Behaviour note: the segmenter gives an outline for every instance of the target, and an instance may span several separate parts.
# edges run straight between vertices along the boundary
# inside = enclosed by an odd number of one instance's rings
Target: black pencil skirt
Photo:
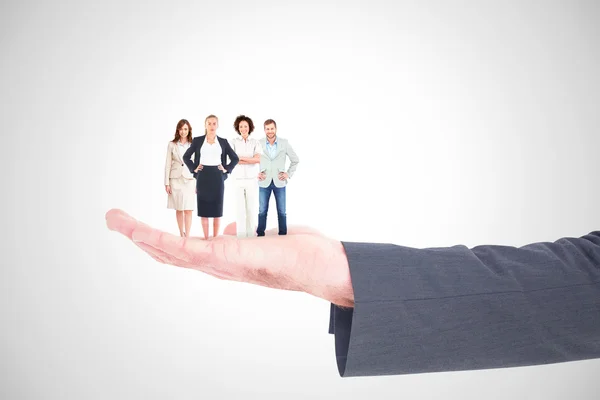
[[[203,169],[197,173],[196,179],[197,199],[197,209],[199,217],[204,217],[217,218],[222,217],[223,211],[224,187],[225,174],[215,166],[203,166]]]

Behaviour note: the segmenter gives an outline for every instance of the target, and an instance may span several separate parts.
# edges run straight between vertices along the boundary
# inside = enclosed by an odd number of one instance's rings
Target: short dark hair
[[[276,128],[277,126],[276,122],[272,119],[268,119],[264,122],[264,126],[271,124],[274,124]]]
[[[240,135],[241,135],[240,131],[239,130],[239,124],[243,121],[247,122],[249,126],[249,130],[248,134],[251,134],[254,130],[254,125],[252,119],[244,115],[240,115],[235,119],[234,124],[234,128],[236,132]]]

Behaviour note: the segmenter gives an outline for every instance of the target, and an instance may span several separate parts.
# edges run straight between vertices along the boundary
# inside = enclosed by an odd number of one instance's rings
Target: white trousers
[[[256,179],[235,179],[236,217],[237,238],[252,237],[256,236],[256,221],[258,217],[258,211],[257,207],[258,201],[258,185]]]

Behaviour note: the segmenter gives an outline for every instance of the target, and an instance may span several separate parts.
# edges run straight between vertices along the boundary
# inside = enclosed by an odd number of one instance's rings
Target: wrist
[[[349,263],[343,246],[340,241],[333,241],[330,263],[327,274],[324,281],[330,283],[325,285],[325,289],[323,298],[338,306],[345,307],[354,307],[354,293],[351,278]]]
[[[354,293],[352,285],[348,260],[343,246],[341,242],[332,239],[322,237],[313,237],[319,243],[318,247],[310,249],[313,246],[307,246],[307,250],[311,253],[308,257],[312,258],[313,262],[306,269],[300,268],[296,268],[293,272],[298,275],[293,281],[304,282],[300,289],[305,292],[328,301],[339,306],[346,307],[354,307]]]

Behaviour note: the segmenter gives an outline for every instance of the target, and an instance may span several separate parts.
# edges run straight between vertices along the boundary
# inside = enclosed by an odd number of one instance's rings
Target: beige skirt
[[[196,206],[196,192],[195,194],[196,183],[196,179],[186,179],[182,177],[170,179],[170,185],[172,193],[168,197],[167,209],[184,210],[195,210]]]

